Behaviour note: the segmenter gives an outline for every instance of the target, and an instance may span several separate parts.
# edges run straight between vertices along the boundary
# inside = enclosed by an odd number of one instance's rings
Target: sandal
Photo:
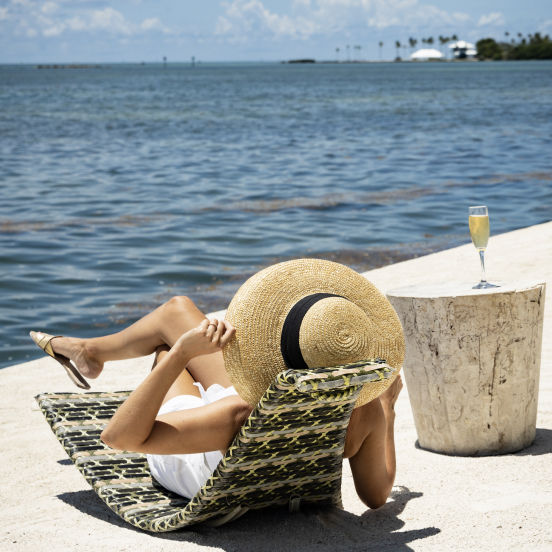
[[[55,353],[51,345],[51,340],[57,337],[63,337],[61,336],[54,336],[38,332],[31,331],[30,335],[34,342],[48,355],[60,363],[65,369],[72,382],[79,388],[89,390],[90,386],[71,361],[70,359],[62,355]]]

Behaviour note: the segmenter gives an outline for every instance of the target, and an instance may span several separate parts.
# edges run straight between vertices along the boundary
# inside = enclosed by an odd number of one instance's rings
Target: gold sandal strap
[[[54,358],[55,354],[51,345],[51,340],[57,337],[63,337],[61,336],[54,336],[47,334],[42,333],[38,334],[38,333],[34,335],[38,338],[38,342],[35,338],[35,343],[42,349],[43,349],[45,353]]]

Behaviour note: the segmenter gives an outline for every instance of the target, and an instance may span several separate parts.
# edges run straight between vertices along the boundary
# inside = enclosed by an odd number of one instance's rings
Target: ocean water
[[[278,261],[307,256],[332,259],[361,271],[468,242],[467,208],[471,205],[489,206],[492,235],[552,220],[552,62],[512,62],[508,63],[345,64],[296,65],[257,64],[109,66],[87,69],[37,69],[31,66],[0,66],[0,368],[42,356],[28,336],[29,330],[85,337],[118,331],[175,294],[188,294],[206,311],[225,307],[241,283],[254,272]]]

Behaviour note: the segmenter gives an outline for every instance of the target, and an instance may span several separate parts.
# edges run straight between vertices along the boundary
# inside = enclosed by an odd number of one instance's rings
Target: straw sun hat
[[[364,277],[341,264],[315,259],[301,259],[278,264],[262,270],[244,283],[231,302],[224,318],[237,328],[236,338],[223,349],[225,364],[230,380],[241,397],[254,407],[278,373],[289,368],[300,369],[331,367],[376,357],[380,357],[397,370],[391,378],[364,386],[355,405],[360,406],[379,396],[393,382],[404,360],[404,334],[398,317],[386,297]]]

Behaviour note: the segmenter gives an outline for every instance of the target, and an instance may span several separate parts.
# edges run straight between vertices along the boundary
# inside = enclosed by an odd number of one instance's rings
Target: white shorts
[[[218,465],[223,456],[219,450],[210,452],[191,454],[163,455],[148,454],[147,458],[151,473],[158,482],[166,488],[180,495],[191,499],[201,489]],[[208,405],[229,396],[238,394],[233,387],[225,388],[217,384],[212,385],[205,391],[200,383],[194,383],[199,389],[202,398],[189,395],[183,395],[172,398],[159,409],[159,415]]]

